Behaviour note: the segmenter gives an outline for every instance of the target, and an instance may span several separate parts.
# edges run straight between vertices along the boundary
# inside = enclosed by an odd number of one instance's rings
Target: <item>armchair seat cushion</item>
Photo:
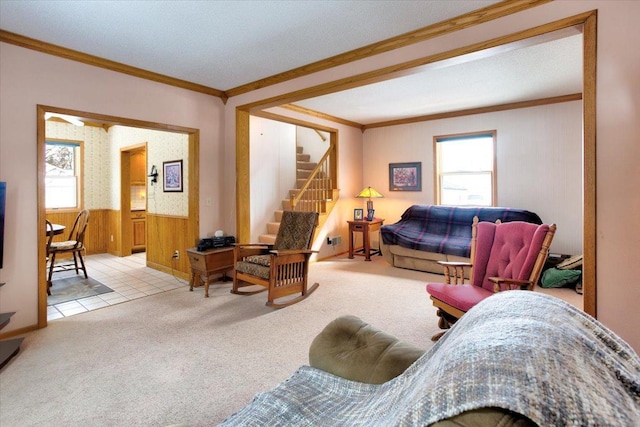
[[[67,240],[69,241],[57,242],[52,242],[50,248],[51,251],[66,251],[74,249],[78,249],[82,248],[82,244],[80,244],[75,240]]]
[[[235,268],[237,272],[249,274],[249,275],[259,277],[266,280],[269,280],[270,268],[268,265],[266,266],[262,264],[253,262],[245,261],[237,261]]]
[[[441,301],[462,311],[466,312],[481,301],[495,293],[481,287],[468,284],[451,285],[444,283],[427,283],[426,288],[427,292],[433,297]]]

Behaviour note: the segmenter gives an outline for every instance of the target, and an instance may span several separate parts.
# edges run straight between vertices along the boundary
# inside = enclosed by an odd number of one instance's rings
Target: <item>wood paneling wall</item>
[[[177,276],[188,280],[190,276],[190,265],[185,250],[196,246],[197,242],[193,241],[188,236],[192,235],[191,224],[189,218],[161,215],[147,214],[147,265],[151,267]],[[118,231],[120,227],[120,211],[104,209],[90,210],[90,217],[88,226],[85,236],[85,243],[87,254],[110,253],[120,257],[122,249]],[[65,225],[67,228],[63,234],[54,237],[54,241],[65,241],[77,215],[73,210],[64,212],[47,212],[46,218],[53,223]],[[178,261],[172,258],[175,249],[179,251],[180,255]]]
[[[106,253],[108,249],[109,232],[110,228],[109,223],[109,211],[105,209],[98,209],[94,210],[90,210],[90,214],[89,221],[85,235],[85,246],[88,254]],[[54,241],[63,241],[68,239],[70,232],[79,211],[65,211],[63,212],[47,212],[46,217],[50,222],[63,225],[67,227],[64,233],[54,237]]]
[[[188,237],[192,235],[190,228],[190,219],[186,217],[176,217],[165,215],[160,215],[147,213],[147,246],[146,250],[148,266],[175,275],[184,279],[189,279],[190,275],[190,266],[188,258],[185,250],[196,246],[197,242]],[[172,257],[175,250],[179,251],[179,259],[175,261]]]

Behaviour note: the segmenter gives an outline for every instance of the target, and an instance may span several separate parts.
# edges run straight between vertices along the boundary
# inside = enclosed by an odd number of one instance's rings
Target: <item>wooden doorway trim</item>
[[[87,119],[94,123],[102,123],[106,126],[117,125],[168,132],[188,134],[189,165],[188,172],[189,198],[188,208],[189,226],[186,234],[189,241],[197,242],[199,237],[199,133],[198,129],[107,115],[42,105],[37,105],[37,195],[37,233],[38,260],[44,260],[46,256],[44,243],[46,233],[43,225],[46,217],[44,184],[45,180],[45,121],[44,116],[45,112],[52,112]],[[47,326],[47,300],[46,267],[43,262],[38,262],[38,315],[37,328],[43,328]]]
[[[236,108],[236,226],[239,237],[250,229],[249,200],[250,195],[249,140],[249,114],[272,107],[343,90],[363,86],[373,81],[379,81],[399,71],[405,71],[412,66],[417,67],[434,62],[520,41],[533,37],[572,27],[581,28],[583,35],[583,200],[583,311],[597,318],[596,265],[596,139],[596,86],[597,38],[597,11],[594,10],[504,36],[428,56],[400,64],[303,89],[252,102]]]

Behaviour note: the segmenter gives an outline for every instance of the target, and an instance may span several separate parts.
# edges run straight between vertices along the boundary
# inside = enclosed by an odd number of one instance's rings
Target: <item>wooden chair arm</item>
[[[533,287],[533,282],[529,280],[522,280],[505,278],[495,277],[489,277],[488,280],[494,284],[494,292],[499,292],[506,289],[505,288],[506,285],[507,289],[514,289],[514,287],[521,290],[531,290]]]
[[[270,249],[272,249],[273,245],[265,244],[242,244],[238,245],[235,245],[234,251],[234,255],[235,261],[241,260],[246,257],[256,255],[263,255],[268,254]]]
[[[472,267],[472,263],[468,262],[456,261],[437,261],[437,263],[444,266],[457,267]]]
[[[318,251],[314,250],[301,249],[299,250],[271,250],[268,252],[277,256],[291,255],[294,254],[309,254],[318,253]]]
[[[442,265],[444,269],[445,281],[446,284],[453,284],[455,285],[464,283],[465,268],[471,268],[472,264],[468,262],[448,261],[437,261],[438,264]]]

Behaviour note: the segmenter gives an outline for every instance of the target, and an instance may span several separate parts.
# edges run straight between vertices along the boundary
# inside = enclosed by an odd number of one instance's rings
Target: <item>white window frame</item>
[[[47,201],[46,193],[47,191],[47,180],[51,178],[45,171],[45,206],[47,211],[54,211],[58,212],[63,211],[77,211],[83,209],[82,197],[83,191],[83,157],[84,153],[82,141],[66,140],[47,138],[45,141],[45,151],[48,145],[63,145],[72,146],[74,149],[74,173],[76,190],[75,191],[75,202],[74,206],[50,207]],[[45,161],[45,169],[47,166],[46,159]]]
[[[497,206],[497,158],[496,154],[497,144],[497,134],[496,130],[491,130],[448,135],[433,136],[434,166],[435,175],[434,182],[434,192],[437,205],[442,205],[443,194],[443,182],[447,176],[482,175],[489,175],[491,184],[490,194],[491,200],[489,205],[481,205],[470,203],[453,204],[452,206]],[[493,151],[492,156],[492,169],[468,170],[463,169],[454,171],[442,172],[443,154],[441,148],[443,144],[451,141],[462,140],[472,140],[475,138],[485,138],[490,136],[493,142],[492,147]]]

